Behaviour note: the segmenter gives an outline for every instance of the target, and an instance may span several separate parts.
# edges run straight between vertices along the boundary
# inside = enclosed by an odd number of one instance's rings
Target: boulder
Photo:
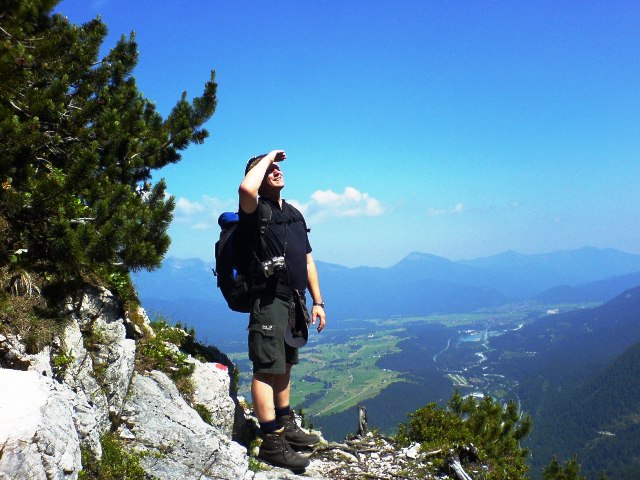
[[[93,368],[93,359],[84,346],[83,335],[80,330],[78,322],[74,319],[65,327],[63,344],[66,354],[71,358],[62,375],[63,382],[71,388],[75,395],[72,401],[75,422],[78,433],[84,445],[90,449],[98,459],[101,455],[100,436],[110,428],[109,408],[107,398],[100,385],[95,378]]]
[[[73,420],[73,410],[70,400],[73,394],[67,387],[34,371],[0,369],[0,459],[0,480],[50,480],[77,479],[81,465],[80,442]]]
[[[42,351],[36,354],[27,354],[25,345],[21,338],[15,335],[0,335],[0,368],[6,368],[20,370],[33,370],[49,377],[53,376],[50,360],[50,354],[51,350],[49,346],[45,347]]]
[[[228,373],[228,367],[219,363],[204,363],[194,360],[195,368],[191,378],[195,391],[193,397],[193,402],[202,405],[211,413],[212,420],[211,424],[219,429],[220,432],[230,439],[232,438],[236,406],[229,393],[230,381]]]
[[[188,478],[198,478],[202,480],[226,478],[231,479],[243,479],[248,470],[248,460],[245,449],[238,444],[230,440],[216,428],[204,422],[200,417],[184,400],[171,380],[163,372],[153,371],[145,375],[134,374],[130,392],[121,417],[122,425],[119,432],[124,441],[129,437],[130,448],[142,453],[141,464],[149,474],[161,480],[176,480]]]
[[[136,347],[135,340],[127,338],[125,325],[118,302],[108,289],[94,287],[86,289],[81,295],[79,302],[67,301],[67,310],[70,320],[64,332],[62,344],[65,353],[73,358],[65,370],[62,380],[77,393],[73,403],[77,428],[83,444],[90,448],[96,457],[101,457],[100,436],[111,427],[111,424],[119,419],[133,373]]]
[[[122,318],[115,319],[100,315],[94,322],[92,326],[92,334],[101,338],[101,341],[96,343],[93,354],[94,368],[98,367],[99,376],[98,380],[102,387],[106,397],[111,419],[116,422],[121,413],[134,369],[136,346],[135,340],[126,338],[126,331]]]

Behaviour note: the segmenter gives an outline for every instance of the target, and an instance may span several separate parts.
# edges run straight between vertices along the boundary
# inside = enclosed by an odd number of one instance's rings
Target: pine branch
[[[0,31],[5,34],[5,35],[11,39],[13,39],[13,36],[3,28],[1,27],[0,26]]]
[[[29,118],[31,118],[31,115],[30,115],[18,106],[11,100],[9,100],[9,102],[11,105],[13,107],[18,111],[23,114]]]

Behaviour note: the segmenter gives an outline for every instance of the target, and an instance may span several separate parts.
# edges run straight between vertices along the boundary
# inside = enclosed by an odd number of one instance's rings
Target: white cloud
[[[428,208],[426,214],[430,217],[434,217],[446,215],[454,215],[463,213],[468,214],[476,214],[480,212],[487,212],[511,209],[516,209],[520,207],[519,203],[515,202],[505,205],[492,205],[481,207],[469,207],[462,202],[458,202],[454,207],[446,209],[434,208]]]
[[[217,223],[217,219],[220,214],[225,211],[233,211],[237,210],[237,203],[230,200],[222,200],[204,195],[200,200],[193,201],[182,196],[176,200],[175,216],[176,222],[189,225],[192,229],[203,230],[218,228]]]
[[[183,197],[176,200],[175,212],[177,216],[186,217],[203,212],[205,208],[202,203],[197,202],[193,202]]]
[[[453,207],[449,209],[444,209],[430,208],[426,211],[428,216],[433,217],[451,214],[457,214],[465,212],[466,210],[464,203],[460,202]]]
[[[208,230],[213,228],[215,226],[210,222],[200,222],[193,225],[192,226],[193,229],[198,230]]]
[[[343,193],[337,193],[331,190],[318,190],[311,195],[311,199],[306,205],[291,199],[290,203],[300,210],[310,221],[319,221],[326,218],[335,217],[377,216],[382,214],[384,210],[380,202],[366,193],[362,193],[352,187],[346,187]]]
[[[461,202],[454,207],[453,212],[454,213],[462,213],[464,210],[465,212],[465,207],[463,203]]]
[[[337,193],[330,190],[319,190],[313,193],[309,202],[304,203],[294,200],[286,200],[302,212],[308,221],[320,221],[327,218],[336,217],[377,216],[384,212],[380,202],[366,193],[362,193],[352,187],[346,187],[343,193]],[[222,200],[204,195],[200,200],[192,200],[184,197],[176,198],[175,222],[196,230],[218,229],[217,220],[219,215],[224,211],[237,211],[237,200]]]

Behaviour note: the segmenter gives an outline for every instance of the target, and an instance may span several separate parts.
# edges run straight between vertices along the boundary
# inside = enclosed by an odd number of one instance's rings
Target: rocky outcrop
[[[126,337],[125,319],[121,316],[118,302],[108,290],[96,288],[84,291],[76,302],[68,301],[66,309],[69,319],[59,346],[59,355],[64,355],[68,360],[61,374],[63,383],[69,386],[76,394],[72,400],[77,430],[84,446],[88,447],[98,459],[101,454],[100,437],[119,418],[134,370],[135,340]]]
[[[243,478],[248,469],[248,461],[245,448],[232,441],[219,429],[204,422],[196,412],[186,403],[171,380],[163,372],[153,371],[146,375],[134,375],[129,396],[121,419],[120,436],[128,439],[136,451],[144,452],[142,463],[146,470],[155,477],[165,480],[177,480],[189,478],[200,478],[204,480],[211,478]]]
[[[67,386],[33,371],[0,369],[0,449],[0,480],[63,479],[76,479],[81,468],[80,449],[80,439],[74,424],[72,403],[73,393]]]
[[[230,440],[232,438],[235,418],[234,414],[236,407],[234,400],[230,397],[230,380],[227,366],[216,362],[204,363],[194,360],[195,366],[191,379],[194,389],[193,402],[206,408],[211,414],[212,419],[211,424]]]
[[[31,370],[39,372],[43,375],[51,377],[53,374],[50,361],[51,353],[50,347],[45,347],[42,351],[37,354],[27,354],[25,345],[18,336],[11,335],[5,336],[0,334],[0,368],[4,368],[18,370]]]
[[[267,480],[382,478],[435,478],[417,448],[396,451],[390,441],[370,433],[340,444],[323,442],[316,450],[307,453],[312,463],[302,478],[287,470],[268,467],[249,457],[246,448],[231,438],[255,439],[255,418],[241,407],[243,402],[232,396],[229,367],[234,367],[223,354],[208,364],[190,356],[186,361],[194,367],[190,379],[192,391],[187,402],[167,374],[157,370],[135,371],[136,339],[155,335],[143,311],[136,312],[137,322],[133,322],[108,290],[92,287],[66,303],[65,312],[68,319],[62,335],[37,355],[29,354],[19,336],[0,335],[0,480],[76,480],[82,468],[81,449],[86,449],[99,461],[102,454],[101,439],[106,432],[113,432],[128,452],[136,457],[149,478],[164,480],[202,479]],[[206,414],[206,423],[201,416],[203,408]]]
[[[63,333],[39,354],[29,354],[20,336],[0,335],[0,480],[38,480],[77,479],[82,467],[81,448],[87,449],[99,461],[102,455],[101,438],[106,432],[114,431],[127,450],[137,457],[150,478],[173,480],[192,478],[265,480],[299,478],[288,470],[250,467],[247,449],[232,440],[234,426],[246,422],[244,412],[230,393],[229,367],[217,362],[205,363],[191,357],[186,361],[194,366],[190,379],[194,391],[188,404],[171,379],[161,371],[135,372],[136,338],[154,334],[143,310],[135,314],[144,324],[133,322],[108,290],[91,287],[66,303],[64,313],[67,319]],[[194,409],[195,405],[206,410],[208,424]]]

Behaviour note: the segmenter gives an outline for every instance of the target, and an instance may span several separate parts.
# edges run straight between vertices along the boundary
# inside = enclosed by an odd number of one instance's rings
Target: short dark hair
[[[245,171],[245,175],[263,158],[268,154],[262,154],[253,157],[248,160],[246,166]]]

